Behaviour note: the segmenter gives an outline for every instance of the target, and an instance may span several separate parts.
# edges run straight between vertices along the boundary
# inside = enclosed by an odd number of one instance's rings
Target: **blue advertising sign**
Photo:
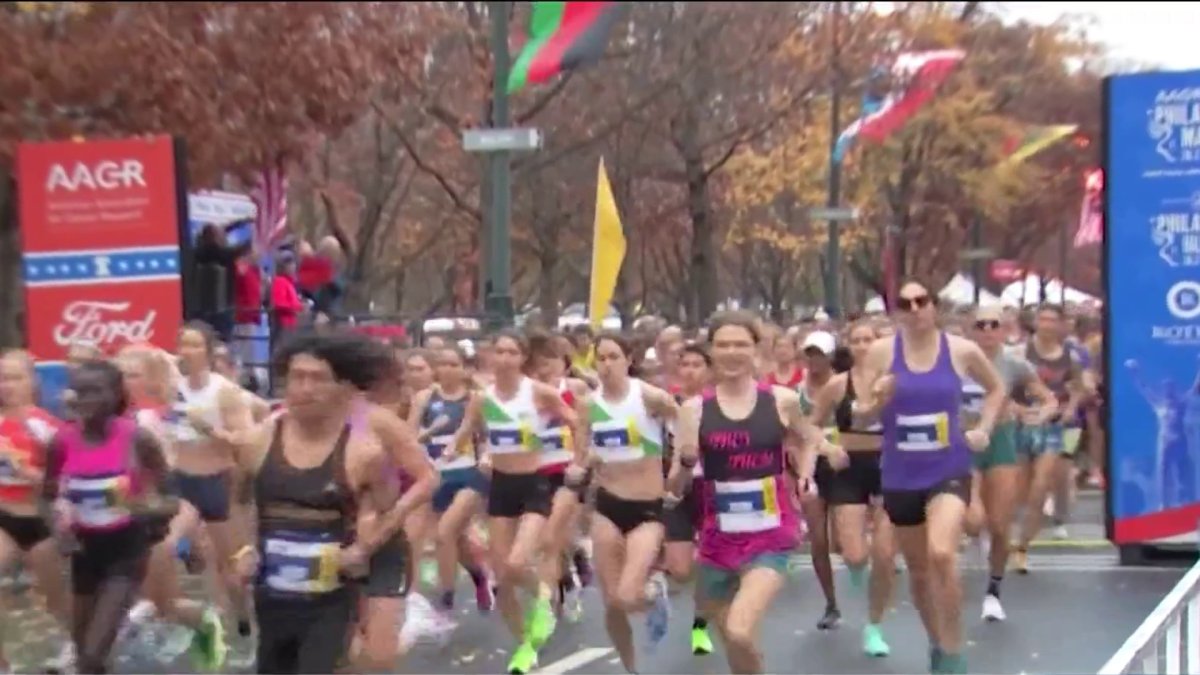
[[[1105,82],[1106,152],[1105,266],[1107,293],[1107,355],[1111,538],[1118,544],[1195,541],[1200,508],[1200,217],[1200,71],[1141,73],[1111,77]]]

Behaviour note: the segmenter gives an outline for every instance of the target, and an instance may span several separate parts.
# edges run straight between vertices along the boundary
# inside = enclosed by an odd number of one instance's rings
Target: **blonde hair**
[[[174,361],[168,353],[154,346],[137,344],[127,346],[121,349],[118,355],[119,359],[132,358],[137,359],[142,366],[147,383],[146,392],[158,402],[164,404],[171,402],[177,385],[179,374]]]
[[[22,349],[11,349],[0,352],[0,359],[11,359],[20,362],[25,368],[31,383],[29,392],[30,400],[23,403],[28,404],[36,405],[39,398],[39,384],[35,367],[36,361],[33,356],[29,351]]]

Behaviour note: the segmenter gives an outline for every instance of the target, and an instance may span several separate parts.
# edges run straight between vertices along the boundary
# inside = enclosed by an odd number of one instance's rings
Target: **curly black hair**
[[[272,360],[275,371],[285,378],[292,359],[298,355],[305,354],[327,363],[338,381],[350,384],[361,391],[369,391],[392,373],[394,368],[393,355],[389,347],[367,336],[352,332],[339,330],[335,332],[318,334],[310,331],[293,333],[276,349]]]

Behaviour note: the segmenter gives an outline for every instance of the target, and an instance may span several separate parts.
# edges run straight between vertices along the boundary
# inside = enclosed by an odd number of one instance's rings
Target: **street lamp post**
[[[841,18],[841,2],[834,2],[833,12],[831,43],[832,83],[830,125],[829,175],[827,207],[831,210],[835,209],[840,202],[841,180],[841,167],[835,155],[835,149],[840,130],[841,79],[840,62],[839,26]],[[826,310],[831,318],[840,318],[840,226],[838,218],[829,218],[828,223],[828,236],[826,261],[825,300]]]

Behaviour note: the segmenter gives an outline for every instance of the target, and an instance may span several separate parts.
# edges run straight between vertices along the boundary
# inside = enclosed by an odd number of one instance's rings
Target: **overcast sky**
[[[1108,44],[1116,60],[1128,60],[1173,70],[1200,69],[1200,42],[1197,38],[1197,29],[1200,25],[1200,2],[1108,2],[1098,3],[1076,2],[1000,2],[1006,15],[1041,23],[1053,22],[1064,14],[1094,17],[1095,25],[1088,33],[1096,40]]]

